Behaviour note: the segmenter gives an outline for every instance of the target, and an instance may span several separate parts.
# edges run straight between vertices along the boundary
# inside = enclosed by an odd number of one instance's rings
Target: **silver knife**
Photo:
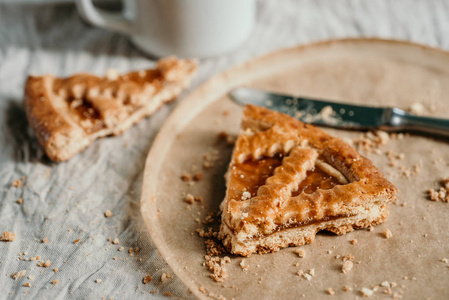
[[[246,88],[237,88],[230,92],[231,98],[239,104],[251,104],[259,106],[263,106],[289,115],[295,117],[304,122],[316,125],[355,130],[369,130],[378,129],[388,131],[409,131],[440,135],[449,137],[449,120],[447,119],[424,117],[410,114],[400,109],[392,107],[372,107],[307,98],[281,94]]]

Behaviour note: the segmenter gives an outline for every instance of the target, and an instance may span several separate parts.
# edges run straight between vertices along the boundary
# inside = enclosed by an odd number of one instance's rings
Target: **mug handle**
[[[92,0],[77,0],[76,3],[78,10],[83,18],[87,21],[93,25],[104,28],[127,34],[131,34],[134,30],[133,26],[133,22],[126,18],[124,16],[122,13],[112,13],[102,9],[97,8],[93,5]]]

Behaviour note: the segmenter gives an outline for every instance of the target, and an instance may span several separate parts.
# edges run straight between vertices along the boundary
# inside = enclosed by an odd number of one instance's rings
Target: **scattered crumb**
[[[76,239],[76,241],[75,239],[73,243],[76,244],[82,240],[80,239]]]
[[[53,270],[55,273],[59,272],[59,269],[58,268],[54,268]]]
[[[0,236],[0,241],[8,242],[12,242],[16,239],[16,235],[13,232],[5,231],[2,234],[1,238]]]
[[[23,198],[19,198],[17,201],[18,204],[22,204],[23,202]]]
[[[181,176],[181,180],[185,182],[187,182],[191,180],[191,175],[189,174],[184,174]]]
[[[31,287],[31,283],[27,282],[22,285],[25,287]]]
[[[193,195],[188,193],[185,197],[184,201],[185,199],[185,203],[186,202],[189,204],[193,204],[195,199]]]
[[[22,183],[21,179],[16,179],[18,180],[14,180],[11,185],[12,187],[16,187],[17,188],[21,187]]]
[[[363,297],[371,297],[374,293],[374,291],[370,289],[366,288],[362,288],[361,293]]]
[[[104,214],[105,217],[108,218],[112,216],[112,212],[110,210],[106,210],[106,212]]]
[[[96,278],[95,283],[101,283],[103,281],[101,279],[97,279]]]
[[[171,295],[172,294],[168,291],[164,293],[166,295],[164,296],[170,297]]]
[[[46,237],[42,239],[42,243],[47,243],[48,241],[48,237],[47,239]]]
[[[206,292],[205,288],[202,286],[197,289],[202,293],[205,294]]]
[[[350,240],[350,242],[353,246],[354,245],[358,244],[358,240],[357,239],[354,239]]]
[[[23,270],[19,271],[10,275],[12,279],[13,278],[15,280],[19,279],[25,276],[26,274],[26,270]]]
[[[415,102],[409,107],[408,111],[409,113],[420,116],[423,115],[424,115],[425,109],[422,103],[416,102]]]
[[[325,291],[330,295],[334,295],[335,293],[335,292],[332,288],[329,288]]]
[[[352,270],[353,266],[353,262],[348,260],[349,261],[345,261],[342,266],[342,272],[346,274],[347,273],[348,273]]]
[[[427,192],[429,199],[429,200],[437,202],[440,201],[449,203],[449,177],[446,178],[443,178],[440,182],[440,187],[438,190],[432,189],[428,189]]]
[[[305,257],[306,253],[304,249],[295,249],[293,252],[295,253],[301,258]]]
[[[55,285],[59,282],[58,279],[56,279],[51,282],[54,286]]]
[[[343,288],[343,291],[348,292],[354,290],[350,287],[345,285]]]
[[[242,269],[242,270],[247,271],[249,267],[249,265],[245,265],[245,261],[243,258],[240,263],[241,264],[239,264]]]
[[[383,233],[385,238],[388,239],[392,238],[393,236],[392,231],[391,233],[390,228],[389,230],[388,228],[384,230]]]
[[[51,262],[52,261],[48,260],[44,262],[42,261],[37,264],[40,268],[41,267],[47,268],[51,266]]]
[[[112,244],[116,245],[120,243],[119,239],[117,238],[115,238],[112,242]]]
[[[160,278],[161,282],[165,282],[167,278],[167,274],[165,273],[164,272],[161,276],[161,280]]]
[[[355,257],[351,254],[348,254],[341,259],[344,261],[353,260],[354,258]]]
[[[143,279],[143,281],[142,279],[143,284],[147,284],[148,283],[152,280],[152,276],[148,275],[146,275]]]
[[[203,177],[203,173],[201,172],[199,172],[193,175],[193,180],[196,181],[200,181]]]

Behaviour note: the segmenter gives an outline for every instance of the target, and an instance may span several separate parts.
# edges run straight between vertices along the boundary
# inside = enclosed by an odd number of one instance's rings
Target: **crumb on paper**
[[[301,258],[305,257],[306,253],[307,252],[303,249],[295,249],[293,252],[295,253]]]
[[[408,111],[409,113],[420,116],[424,115],[425,111],[425,108],[423,104],[419,102],[415,102],[409,107]]]
[[[354,239],[350,240],[350,242],[353,246],[354,245],[358,244],[358,240],[357,239]]]
[[[353,266],[353,262],[349,260],[347,261],[345,261],[342,266],[342,272],[346,274],[348,273],[352,270]]]
[[[181,180],[185,182],[187,182],[191,180],[191,175],[186,173],[181,175]]]
[[[164,294],[165,296],[170,297],[171,295],[172,294],[168,291],[167,290]]]
[[[15,280],[17,280],[25,276],[26,274],[26,270],[23,270],[19,271],[10,275],[12,279],[13,278]]]
[[[355,257],[351,254],[348,254],[343,257],[342,258],[343,261],[353,260],[354,258]]]
[[[331,288],[329,288],[325,291],[330,295],[335,295],[335,291]]]
[[[245,261],[243,258],[239,264],[242,270],[247,271],[249,269],[249,265],[247,265],[246,266]]]
[[[363,297],[371,297],[374,293],[374,291],[370,289],[364,287],[363,289],[362,287],[361,293]]]
[[[0,241],[8,242],[12,242],[16,239],[16,235],[13,232],[5,231],[2,234],[1,238],[0,236]]]
[[[354,290],[352,288],[346,285],[343,287],[343,291],[348,292]]]
[[[147,284],[148,283],[152,280],[152,276],[148,275],[147,275],[143,278],[142,282],[143,284]]]
[[[203,173],[201,172],[199,172],[195,174],[194,173],[193,177],[192,177],[194,181],[200,181],[203,177]]]
[[[106,210],[104,214],[105,217],[108,218],[112,216],[112,212],[110,210]]]
[[[429,199],[429,200],[437,202],[440,201],[445,202],[449,202],[449,177],[446,177],[439,181],[440,185],[439,189],[428,189],[427,192]]]
[[[392,231],[391,233],[390,228],[389,230],[388,228],[384,230],[383,233],[385,238],[388,239],[392,238],[393,236]]]
[[[202,293],[205,294],[206,292],[205,288],[202,286],[197,289]]]
[[[189,204],[193,204],[195,199],[193,195],[189,193],[187,194],[186,195],[184,199],[186,203],[187,202]]]

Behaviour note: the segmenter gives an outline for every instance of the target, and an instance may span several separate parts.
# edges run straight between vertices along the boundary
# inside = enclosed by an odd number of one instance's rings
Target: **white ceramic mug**
[[[77,7],[82,16],[93,25],[117,31],[129,35],[134,44],[147,53],[162,57],[170,55],[187,58],[194,57],[207,57],[222,54],[235,49],[247,39],[251,32],[254,24],[256,7],[255,0],[123,0],[123,11],[119,13],[113,13],[97,8],[92,4],[92,0],[77,0]]]

